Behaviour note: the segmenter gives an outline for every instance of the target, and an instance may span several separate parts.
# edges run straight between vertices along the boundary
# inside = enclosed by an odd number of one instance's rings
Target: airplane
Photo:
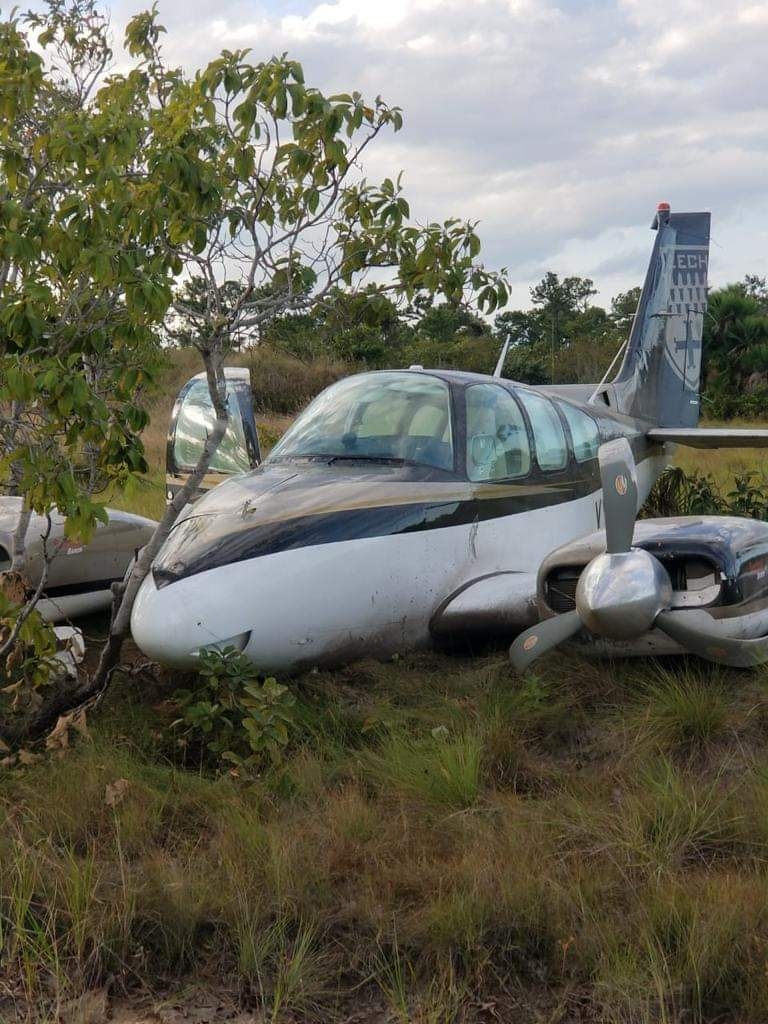
[[[147,656],[170,666],[193,669],[202,650],[234,648],[264,670],[287,673],[368,657],[379,658],[476,634],[519,635],[511,647],[512,662],[523,672],[539,655],[566,641],[589,654],[622,655],[692,651],[710,660],[750,665],[768,658],[768,525],[731,516],[634,521],[638,511],[676,447],[768,446],[768,430],[699,429],[700,385],[710,229],[710,213],[675,213],[661,203],[654,217],[655,240],[640,300],[617,376],[594,385],[529,386],[491,375],[412,367],[355,374],[334,384],[313,400],[260,465],[217,485],[182,512],[141,587],[132,614],[132,637]],[[182,402],[169,434],[169,452],[188,435],[201,434],[206,398],[201,388],[188,427]],[[253,466],[255,450],[247,451],[243,422],[231,426],[243,469]],[[169,462],[169,494],[180,479],[179,468]]]

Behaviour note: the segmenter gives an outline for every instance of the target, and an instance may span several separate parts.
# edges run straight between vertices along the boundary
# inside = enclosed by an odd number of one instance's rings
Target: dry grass
[[[6,774],[0,782],[0,933],[3,955],[0,1020],[33,1007],[50,1014],[80,994],[107,986],[113,999],[208,977],[269,1021],[343,1020],[356,1011],[378,1020],[440,1022],[498,1019],[521,1021],[756,1021],[768,1014],[768,759],[765,755],[768,691],[765,674],[711,672],[684,661],[652,673],[638,665],[587,665],[553,657],[526,683],[514,676],[503,655],[467,660],[422,654],[388,665],[366,664],[298,680],[300,734],[281,765],[251,780],[207,776],[181,765],[160,691],[144,696],[126,682],[118,686],[85,740],[62,759]]]
[[[729,490],[735,477],[744,475],[752,471],[757,472],[764,482],[768,480],[764,450],[757,448],[748,449],[728,448],[708,451],[679,447],[673,461],[687,472],[695,470],[700,473],[711,474],[717,485],[725,490]],[[765,428],[766,423],[734,419],[726,422],[705,420],[700,424],[705,427],[720,427],[744,429],[749,428]]]

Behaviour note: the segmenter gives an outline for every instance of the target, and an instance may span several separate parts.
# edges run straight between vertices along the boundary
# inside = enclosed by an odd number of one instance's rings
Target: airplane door
[[[205,372],[190,379],[179,392],[172,413],[167,442],[166,463],[166,498],[170,501],[194,469],[202,453],[206,439],[213,427],[215,419]],[[201,484],[200,493],[206,491],[231,476],[245,473],[259,465],[261,459],[252,398],[249,369],[228,367],[224,369],[229,420],[227,431]]]

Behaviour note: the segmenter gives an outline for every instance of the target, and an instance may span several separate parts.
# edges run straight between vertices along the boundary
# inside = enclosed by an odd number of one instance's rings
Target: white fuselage
[[[159,589],[151,575],[142,586],[133,611],[132,628],[136,642],[148,656],[177,667],[194,667],[200,648],[231,642],[265,671],[287,671],[314,665],[338,663],[365,656],[384,657],[409,648],[428,646],[432,639],[428,625],[437,607],[464,584],[492,573],[511,570],[519,574],[532,595],[535,591],[537,570],[545,555],[558,546],[600,527],[600,489],[574,500],[488,520],[421,531],[310,545],[228,564],[178,580]],[[639,502],[643,501],[666,460],[655,456],[638,464]]]

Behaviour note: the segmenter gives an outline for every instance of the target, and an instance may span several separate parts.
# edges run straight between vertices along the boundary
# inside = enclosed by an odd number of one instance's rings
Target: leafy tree
[[[319,357],[340,360],[355,365],[374,367],[402,362],[404,347],[412,334],[394,300],[373,287],[355,293],[339,288],[333,290],[308,313],[289,313],[272,321],[263,332],[262,340],[275,348],[281,348],[303,359],[315,359]]]
[[[557,356],[555,380],[559,381],[596,382],[602,377],[624,335],[617,330],[614,320],[602,307],[590,306],[574,312],[565,319],[563,327],[567,339]]]
[[[704,399],[708,411],[717,416],[753,415],[763,407],[768,389],[768,318],[763,309],[758,291],[750,293],[745,284],[735,284],[710,292],[708,309],[704,325],[704,351],[703,378],[705,386]]]
[[[762,312],[768,314],[768,287],[765,277],[753,274],[747,274],[741,283],[744,293],[749,297],[756,300],[760,305]]]
[[[556,369],[559,364],[558,353],[571,342],[567,322],[576,314],[587,310],[589,298],[596,293],[592,279],[574,276],[567,277],[561,280],[556,273],[549,271],[539,283],[530,289],[531,300],[534,307],[533,320],[535,324],[535,333],[540,346],[546,341],[549,349],[550,379],[554,381],[557,377]]]
[[[163,168],[148,164],[144,154],[154,104],[140,75],[103,77],[111,59],[106,20],[91,0],[55,1],[44,15],[27,15],[26,30],[39,30],[38,42],[47,49],[47,64],[33,47],[16,14],[0,22],[0,431],[0,478],[6,490],[25,498],[12,545],[12,570],[24,570],[25,539],[33,509],[45,516],[55,505],[67,516],[66,535],[86,540],[106,514],[100,497],[109,486],[127,487],[146,469],[140,435],[147,421],[140,400],[158,365],[157,329],[167,306],[177,257],[161,240],[164,227],[182,198],[167,187]],[[23,607],[5,608],[0,625],[0,658],[14,659],[28,629],[42,628],[32,611],[41,593],[39,586]]]
[[[199,276],[191,276],[174,291],[174,309],[182,312],[172,313],[167,324],[167,331],[170,339],[181,346],[186,347],[198,345],[207,340],[211,329],[211,320],[208,307],[211,300],[208,293],[208,287],[204,278]],[[214,299],[218,303],[221,316],[228,317],[242,300],[246,286],[242,281],[225,278],[217,287]],[[246,347],[259,339],[253,331],[233,331],[230,344],[234,348]],[[259,293],[256,300],[266,297]]]
[[[405,351],[405,363],[459,369],[474,372],[491,372],[497,357],[499,344],[492,334],[490,325],[466,308],[454,303],[447,302],[427,305],[423,304],[412,312],[419,317],[414,324],[412,341]]]
[[[175,256],[148,233],[174,212],[179,200],[165,188],[161,175],[142,160],[151,100],[137,77],[114,77],[95,88],[111,57],[104,20],[90,0],[77,0],[69,7],[54,2],[45,18],[30,14],[28,23],[41,29],[40,41],[50,49],[51,65],[47,68],[14,17],[0,23],[0,278],[0,474],[12,492],[25,495],[26,507],[44,513],[55,503],[67,516],[69,534],[87,536],[104,512],[92,495],[111,483],[124,486],[145,468],[139,434],[147,421],[137,399],[157,368],[155,329],[167,306]],[[14,567],[20,567],[27,516],[22,516],[14,545]]]
[[[548,271],[539,283],[530,289],[531,301],[536,308],[553,312],[567,313],[586,308],[592,295],[597,294],[592,279],[575,276],[570,276],[560,280],[558,274]]]
[[[539,284],[530,290],[534,306],[528,310],[507,310],[497,315],[494,321],[494,330],[500,341],[510,335],[512,344],[505,368],[507,375],[528,383],[540,384],[556,382],[594,383],[600,379],[622,341],[628,337],[641,289],[637,287],[612,299],[610,314],[601,307],[590,304],[589,299],[595,292],[593,282],[588,278],[568,277],[562,280],[556,273],[548,272]]]
[[[474,224],[453,219],[420,227],[412,222],[399,178],[371,184],[359,171],[365,151],[382,132],[400,129],[402,114],[379,99],[369,104],[358,92],[328,96],[305,83],[302,67],[284,55],[251,64],[246,51],[225,52],[190,77],[166,64],[159,44],[163,32],[154,9],[131,19],[126,32],[127,70],[104,77],[112,57],[105,23],[92,0],[50,0],[42,13],[0,22],[0,311],[4,462],[13,486],[42,514],[59,504],[71,533],[85,538],[104,514],[103,484],[126,484],[144,469],[140,433],[146,423],[139,392],[150,382],[163,335],[181,330],[200,352],[216,417],[196,469],[169,505],[153,537],[116,593],[110,634],[94,678],[77,696],[87,698],[105,687],[118,661],[137,590],[181,509],[194,494],[228,426],[222,365],[231,348],[286,313],[307,314],[339,289],[361,290],[373,305],[385,295],[402,309],[437,294],[456,306],[475,302],[488,314],[507,301],[506,279],[478,263],[480,244]],[[54,59],[45,63],[28,36],[33,30]],[[365,282],[372,267],[379,284]],[[173,283],[186,282],[174,298]]]
[[[431,307],[425,311],[416,324],[416,334],[431,341],[450,343],[456,340],[457,335],[461,334],[465,337],[479,337],[490,333],[488,325],[467,309],[457,305],[448,303],[443,303]]]
[[[505,341],[509,335],[512,347],[531,347],[541,340],[541,330],[535,313],[531,311],[517,310],[511,310],[498,314],[494,320],[494,330],[500,341]]]
[[[624,338],[628,337],[636,311],[638,307],[642,289],[639,285],[625,292],[620,293],[611,300],[611,317],[617,329]]]

